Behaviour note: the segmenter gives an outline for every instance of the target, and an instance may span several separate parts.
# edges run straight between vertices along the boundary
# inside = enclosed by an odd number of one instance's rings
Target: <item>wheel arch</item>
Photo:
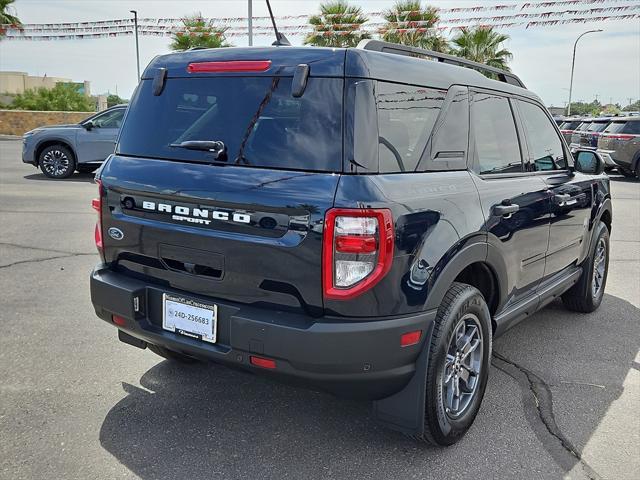
[[[34,156],[38,165],[40,161],[40,155],[44,149],[50,146],[56,145],[60,145],[68,149],[71,153],[76,164],[78,163],[78,159],[75,150],[68,141],[63,139],[57,138],[51,138],[42,141],[38,145],[35,150],[35,154]]]

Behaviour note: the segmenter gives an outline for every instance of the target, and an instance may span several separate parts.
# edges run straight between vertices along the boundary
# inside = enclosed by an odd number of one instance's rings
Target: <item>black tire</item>
[[[147,346],[151,351],[160,356],[168,360],[187,364],[196,362],[198,361],[194,358],[166,348],[164,347],[152,344],[147,344]]]
[[[583,272],[579,280],[572,288],[562,295],[562,299],[566,308],[573,311],[584,313],[590,313],[596,310],[601,304],[605,289],[608,272],[609,252],[609,232],[607,227],[603,222],[599,222],[595,234],[590,250],[589,256],[583,263]],[[594,274],[600,275],[599,287],[596,292],[594,285]],[[604,258],[602,258],[603,270],[599,270],[600,262],[600,252],[604,251]]]
[[[636,174],[632,171],[625,168],[619,167],[618,168],[618,172],[622,174],[624,177],[629,178],[635,178],[636,176]]]
[[[62,145],[52,145],[43,149],[38,158],[38,165],[45,176],[54,179],[62,179],[70,177],[74,172],[76,168],[76,163],[75,158],[70,149]]]
[[[484,298],[476,288],[466,284],[454,283],[447,292],[438,310],[430,346],[427,373],[424,435],[417,440],[441,446],[452,445],[462,438],[474,421],[483,398],[488,378],[492,345],[491,317]],[[476,378],[472,389],[467,382],[464,389],[458,381],[458,399],[459,411],[452,411],[447,405],[451,406],[449,399],[455,400],[455,394],[448,396],[450,392],[455,391],[454,386],[459,371],[462,378],[464,360],[459,364],[457,352],[453,363],[451,348],[459,349],[460,339],[468,337],[473,338],[471,334],[467,335],[471,326],[475,326],[479,336],[480,343],[468,356],[469,361],[479,365],[479,372],[475,375],[467,374],[469,379]],[[464,337],[458,336],[460,324],[464,325]],[[468,396],[465,400],[466,405],[462,405],[462,395]],[[468,330],[466,322],[470,322]],[[447,377],[452,380],[446,382]]]

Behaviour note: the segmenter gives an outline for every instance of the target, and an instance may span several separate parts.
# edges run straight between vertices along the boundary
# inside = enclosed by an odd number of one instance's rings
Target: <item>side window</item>
[[[428,88],[395,84],[384,82],[378,82],[377,96],[376,100],[378,115],[379,141],[379,172],[414,172],[430,136],[447,92]]]
[[[640,134],[640,121],[628,121],[625,126],[623,132],[629,134]]]
[[[125,109],[118,109],[106,113],[97,117],[93,119],[93,123],[96,127],[103,128],[120,128],[123,118]]]
[[[478,173],[483,174],[510,173],[519,173],[523,171],[520,147],[516,130],[513,114],[507,98],[491,94],[475,92],[472,96],[471,111],[471,122],[475,147],[475,154]]]
[[[530,158],[534,171],[542,171],[562,169],[567,169],[567,163],[562,142],[551,121],[541,107],[531,103],[517,100],[527,140]]]

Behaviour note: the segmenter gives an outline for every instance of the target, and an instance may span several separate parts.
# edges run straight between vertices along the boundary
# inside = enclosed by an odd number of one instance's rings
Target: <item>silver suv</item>
[[[23,134],[23,142],[22,159],[24,163],[29,163],[40,168],[47,177],[57,179],[67,178],[72,175],[74,171],[85,172],[90,172],[96,169],[114,150],[115,144],[126,109],[128,105],[117,105],[94,115],[77,124],[47,126],[39,127]]]
[[[627,177],[633,177],[640,178],[640,116],[634,116],[632,117],[622,117],[613,119],[600,136],[598,140],[597,150],[606,162],[613,161],[617,166],[620,173]]]

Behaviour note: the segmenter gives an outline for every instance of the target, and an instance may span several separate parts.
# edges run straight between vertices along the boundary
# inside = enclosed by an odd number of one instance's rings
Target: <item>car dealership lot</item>
[[[600,310],[590,315],[574,314],[555,303],[495,341],[493,366],[486,396],[475,424],[462,442],[446,450],[417,444],[376,424],[364,404],[271,382],[264,378],[214,365],[173,365],[150,353],[118,343],[115,330],[95,317],[89,298],[88,274],[98,259],[93,242],[94,212],[89,205],[97,190],[90,175],[75,175],[66,181],[49,181],[37,170],[20,162],[20,141],[0,140],[0,439],[0,478],[395,478],[515,478],[631,478],[640,468],[640,357],[640,183],[612,175],[614,214],[610,271],[606,295]]]

